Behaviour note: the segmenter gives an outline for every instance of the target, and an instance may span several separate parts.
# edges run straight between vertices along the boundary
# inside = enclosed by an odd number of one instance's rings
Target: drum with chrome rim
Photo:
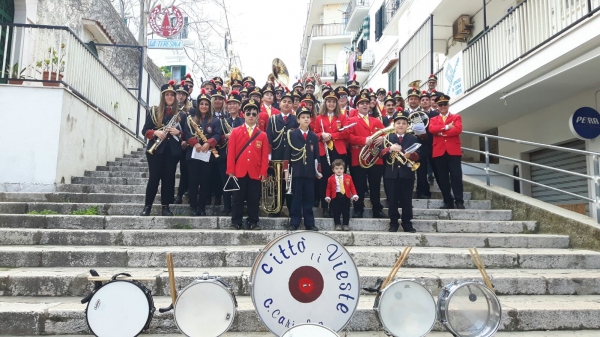
[[[397,337],[419,337],[427,335],[432,329],[436,320],[436,306],[435,301],[429,290],[419,283],[414,280],[398,279],[389,284],[386,288],[381,291],[380,297],[376,300],[374,309],[377,313],[380,321],[386,331],[390,334]]]
[[[458,337],[486,337],[491,336],[498,330],[501,321],[502,311],[500,303],[497,297],[484,283],[475,281],[456,281],[443,288],[438,298],[438,318],[448,331]]]
[[[152,296],[151,291],[141,283],[133,280],[119,280],[118,276],[130,276],[129,274],[122,273],[113,276],[110,281],[95,289],[91,298],[89,296],[81,302],[87,301],[86,314],[86,320],[89,328],[94,335],[100,337],[133,337],[138,335],[149,328],[155,309]]]
[[[177,326],[182,333],[190,337],[215,337],[220,336],[229,330],[235,318],[237,303],[235,296],[230,287],[226,282],[218,277],[210,277],[206,272],[202,278],[194,281],[182,290],[178,295],[174,308],[174,318]]]
[[[318,324],[305,323],[305,324],[296,325],[285,332],[281,337],[340,337],[336,332],[329,328]]]
[[[260,318],[268,329],[279,337],[289,328],[304,323],[315,323],[329,327],[334,331],[339,332],[347,325],[358,305],[360,288],[358,270],[347,250],[337,241],[324,234],[310,231],[304,231],[284,234],[271,242],[263,249],[255,261],[250,276],[251,295],[253,303]]]

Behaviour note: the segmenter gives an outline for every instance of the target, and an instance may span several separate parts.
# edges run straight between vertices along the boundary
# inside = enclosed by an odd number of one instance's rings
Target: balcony
[[[323,82],[337,83],[338,82],[342,83],[344,82],[343,71],[339,70],[337,78],[337,82],[335,81],[336,76],[335,71],[336,73],[336,65],[332,64],[325,64],[321,65],[311,65],[311,73],[318,74]]]
[[[314,24],[311,30],[311,35],[307,37],[305,58],[301,56],[301,63],[306,66],[306,70],[308,69],[308,65],[316,64],[323,59],[323,46],[327,44],[351,44],[351,34],[345,32],[345,25],[340,23],[334,24]]]
[[[387,0],[385,7],[384,21],[383,26],[384,24],[383,34],[388,35],[398,35],[398,21],[402,13],[401,9],[406,8],[405,4],[409,3],[412,0]]]
[[[354,32],[359,30],[362,24],[364,19],[368,14],[370,5],[369,0],[350,0],[347,7],[345,11],[346,23],[345,32]]]

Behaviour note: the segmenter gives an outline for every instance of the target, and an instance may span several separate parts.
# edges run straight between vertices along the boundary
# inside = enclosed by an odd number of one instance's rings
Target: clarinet
[[[157,131],[164,131],[165,129],[174,127],[177,123],[178,113],[175,113],[174,115],[168,123],[162,127],[156,130]],[[163,141],[159,138],[155,136],[155,142],[151,148],[147,151],[149,154],[153,155],[155,151],[160,145]]]
[[[188,122],[194,130],[195,132],[194,136],[199,140],[200,140],[204,143],[207,143],[208,141],[202,130],[193,120],[191,116],[188,116]],[[213,147],[211,147],[211,151],[215,157],[215,159],[219,157],[217,149]]]

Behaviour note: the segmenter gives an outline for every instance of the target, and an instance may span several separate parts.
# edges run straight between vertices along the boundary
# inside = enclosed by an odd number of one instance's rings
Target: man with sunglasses
[[[242,109],[245,116],[245,124],[232,130],[229,140],[229,147],[227,155],[227,174],[231,180],[236,180],[240,188],[233,195],[232,225],[230,229],[245,229],[260,230],[258,213],[261,194],[261,181],[265,180],[267,176],[269,149],[267,135],[259,129],[257,124],[260,101],[250,99],[244,102]],[[244,201],[247,203],[247,211],[248,217],[246,222],[243,226]],[[229,182],[228,187],[236,184]]]

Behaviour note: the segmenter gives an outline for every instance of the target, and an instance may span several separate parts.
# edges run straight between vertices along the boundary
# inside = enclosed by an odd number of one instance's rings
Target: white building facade
[[[597,74],[600,65],[600,0],[352,0],[348,6],[346,31],[352,35],[352,48],[358,47],[370,64],[357,73],[362,85],[375,89],[382,87],[406,93],[410,82],[421,79],[423,89],[430,74],[436,74],[439,79],[437,89],[452,96],[451,112],[461,114],[465,131],[480,133],[544,144],[595,152],[600,151],[599,140],[579,139],[570,129],[569,120],[577,109],[588,107],[598,111],[600,103],[600,78]],[[488,143],[489,152],[503,157],[489,156],[490,168],[496,171],[526,179],[596,200],[596,184],[593,180],[549,170],[537,165],[547,165],[593,177],[598,158],[489,138]],[[555,204],[585,204],[589,215],[597,215],[589,210],[597,205],[573,196],[495,173],[491,183]],[[485,155],[470,150],[485,151],[485,140],[478,135],[463,135],[464,160],[475,166],[484,167]],[[486,173],[471,166],[464,166],[465,173],[485,178]]]

